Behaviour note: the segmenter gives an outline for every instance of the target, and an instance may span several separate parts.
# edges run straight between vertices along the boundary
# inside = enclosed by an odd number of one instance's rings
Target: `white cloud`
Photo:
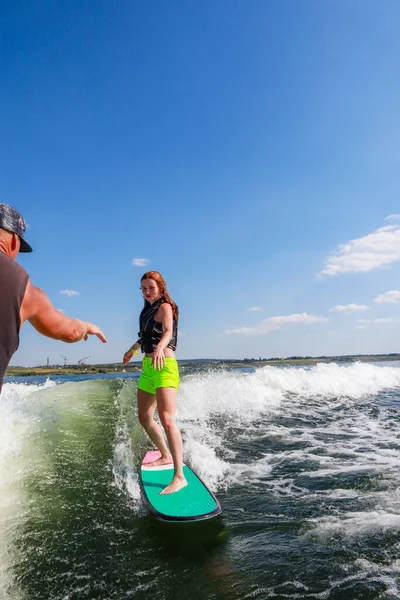
[[[74,290],[70,290],[66,289],[65,290],[61,290],[59,293],[63,295],[65,295],[69,297],[80,295],[80,292]]]
[[[386,220],[400,220],[400,214],[393,214],[386,217]]]
[[[368,310],[368,306],[364,305],[358,305],[354,303],[350,303],[352,304],[344,305],[338,305],[333,308],[329,308],[329,312],[344,312],[348,314],[352,312],[354,312]]]
[[[379,304],[386,303],[393,303],[395,304],[400,303],[400,291],[396,290],[394,290],[387,292],[388,293],[378,295],[374,300],[375,302]]]
[[[352,240],[345,244],[339,246],[337,253],[327,258],[325,267],[320,273],[320,275],[333,276],[343,273],[367,272],[382,267],[387,266],[400,260],[400,225],[390,225],[378,229],[374,232],[363,237]]]
[[[258,330],[255,328],[242,327],[237,329],[225,330],[226,335],[227,334],[232,334],[255,335],[265,333],[264,331]]]
[[[360,324],[381,324],[390,323],[394,322],[394,320],[391,316],[390,318],[386,318],[368,319],[359,319],[358,322]]]
[[[367,329],[370,325],[381,324],[395,323],[397,321],[391,317],[389,318],[365,319],[359,319],[357,324],[354,328],[358,330]]]
[[[326,318],[307,314],[308,313],[301,313],[297,314],[293,314],[285,316],[281,316],[271,317],[264,320],[257,326],[252,328],[247,327],[243,327],[235,329],[227,330],[224,332],[227,334],[252,335],[261,335],[286,326],[308,324],[319,322],[325,322],[330,320]]]
[[[261,311],[261,307],[260,307],[254,306],[256,307],[251,307],[247,309],[250,312],[257,312]]]
[[[65,312],[65,309],[58,308],[55,310],[57,310],[62,313],[65,314],[66,310]]]
[[[143,258],[134,258],[132,261],[132,265],[140,267],[145,267],[150,261],[149,259]]]

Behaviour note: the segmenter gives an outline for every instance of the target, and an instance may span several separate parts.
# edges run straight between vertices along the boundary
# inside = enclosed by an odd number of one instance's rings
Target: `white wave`
[[[185,445],[185,454],[184,458],[207,485],[210,489],[215,490],[218,486],[222,484],[223,477],[227,472],[229,467],[226,462],[217,457],[215,450],[204,442],[198,441],[189,438]]]
[[[225,487],[229,484],[231,467],[229,460],[235,456],[227,444],[223,431],[230,426],[236,429],[249,427],[258,415],[265,415],[277,409],[283,398],[282,393],[267,386],[253,375],[245,376],[241,373],[229,372],[210,372],[188,376],[183,379],[179,394],[177,416],[177,421],[184,433],[185,443],[184,448],[185,458],[213,491],[219,487]]]
[[[303,398],[314,398],[318,397],[329,398],[346,398],[359,399],[368,395],[374,395],[384,390],[400,388],[400,369],[392,367],[380,367],[366,363],[356,363],[346,366],[341,366],[335,363],[320,363],[310,368],[287,368],[265,367],[255,372],[255,378],[263,382],[267,387],[277,391],[282,394],[294,394]]]
[[[400,390],[400,368],[384,367],[363,363],[349,365],[321,364],[308,368],[289,368],[265,367],[251,374],[225,371],[195,374],[183,378],[178,399],[177,421],[183,432],[185,458],[213,490],[234,484],[264,481],[285,460],[289,465],[306,461],[313,466],[312,470],[302,469],[302,476],[313,478],[360,472],[386,474],[392,482],[400,468],[399,438],[400,426],[387,419],[384,413],[371,415],[369,399],[383,392]],[[249,464],[243,464],[238,455],[238,446],[245,446],[256,440],[262,441],[265,448],[276,440],[282,445],[292,446],[295,441],[300,447],[257,457]],[[292,489],[294,476],[289,474],[286,478],[277,477],[270,484],[281,492],[285,484]],[[288,419],[295,421],[295,425],[287,423]]]
[[[4,384],[0,399],[0,529],[2,533],[0,537],[0,597],[9,598],[8,594],[12,592],[12,599],[22,598],[21,592],[15,588],[15,584],[11,579],[11,569],[15,559],[12,541],[17,525],[23,517],[27,500],[24,495],[23,484],[24,467],[29,455],[29,449],[28,440],[38,427],[38,421],[32,417],[32,411],[29,404],[35,402],[34,395],[37,391],[50,388],[57,384],[48,380],[45,384],[38,385],[15,383],[8,383]]]
[[[262,458],[250,464],[235,463],[229,478],[230,482],[240,485],[253,485],[259,483],[265,483],[265,479],[270,476],[273,468],[271,461],[271,455],[267,455]]]
[[[215,415],[225,415],[232,416],[244,423],[252,421],[254,413],[266,413],[279,405],[283,397],[282,390],[274,388],[259,377],[259,372],[245,376],[241,373],[222,371],[224,372],[212,372],[190,376],[184,379],[180,389],[178,407],[179,415],[184,419],[193,420]]]
[[[395,514],[381,510],[378,511],[346,513],[339,518],[330,516],[317,519],[311,519],[310,524],[314,525],[311,535],[326,539],[338,534],[343,537],[359,537],[365,535],[384,533],[388,531],[395,532],[400,532],[400,514]]]
[[[232,371],[213,371],[183,376],[178,398],[177,422],[184,436],[184,459],[214,492],[233,485],[264,486],[266,491],[280,497],[299,498],[311,502],[327,500],[338,503],[347,501],[368,502],[371,510],[394,513],[397,506],[396,490],[400,483],[400,455],[399,451],[400,425],[387,416],[387,407],[371,412],[374,398],[383,393],[396,393],[400,388],[400,368],[358,363],[350,365],[322,364],[305,368],[286,368],[266,367],[249,374]],[[135,507],[140,503],[140,489],[137,472],[141,456],[135,456],[149,443],[137,420],[136,409],[131,395],[136,393],[130,382],[122,388],[117,400],[120,416],[114,447],[113,469],[115,483],[121,489],[127,491]],[[366,493],[356,489],[343,489],[342,482],[358,476],[374,477],[381,482],[381,488]],[[338,478],[333,489],[325,490],[326,478]],[[253,454],[248,450],[257,441],[257,452]],[[278,443],[279,450],[269,451]],[[383,492],[386,499],[383,506]]]
[[[115,485],[122,491],[127,492],[132,502],[133,508],[140,513],[143,508],[141,502],[141,494],[137,467],[138,459],[133,452],[133,443],[134,431],[139,431],[137,420],[134,410],[135,403],[132,398],[134,390],[131,382],[125,381],[114,401],[119,411],[119,419],[116,429],[115,440],[113,446],[113,451],[112,468]]]
[[[41,384],[8,382],[3,385],[2,391],[0,396],[1,400],[9,398],[11,398],[15,401],[20,401],[21,399],[31,395],[37,391],[49,389],[54,387],[58,384],[56,382],[48,378],[45,382]]]
[[[126,490],[136,505],[140,504],[140,488],[138,475],[132,451],[130,438],[127,431],[123,428],[119,426],[116,431],[116,438],[114,443],[113,452],[112,468],[114,477],[115,485],[121,490]]]
[[[379,563],[375,563],[369,560],[363,559],[355,559],[355,565],[357,566],[366,574],[374,576],[379,581],[383,582],[386,588],[386,593],[389,598],[390,595],[396,598],[400,597],[399,577],[400,573],[400,560],[396,559],[391,561],[387,561],[386,564]]]

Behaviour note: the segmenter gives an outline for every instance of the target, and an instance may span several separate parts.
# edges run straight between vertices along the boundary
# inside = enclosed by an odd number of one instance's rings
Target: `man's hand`
[[[22,302],[20,311],[21,325],[24,321],[28,320],[39,333],[48,337],[69,343],[73,343],[88,338],[88,335],[96,335],[104,344],[107,341],[102,331],[96,326],[91,323],[79,321],[78,319],[70,318],[64,315],[54,307],[45,293],[40,289],[32,285],[29,279],[26,289],[24,298]]]
[[[87,327],[86,333],[84,334],[83,338],[85,341],[87,340],[89,335],[95,335],[104,343],[108,342],[103,333],[96,325],[86,322],[82,323]]]

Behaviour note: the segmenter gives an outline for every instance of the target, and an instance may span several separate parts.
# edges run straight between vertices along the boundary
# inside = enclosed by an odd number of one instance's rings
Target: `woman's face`
[[[156,281],[152,279],[144,279],[141,283],[141,289],[143,296],[148,302],[153,303],[161,297],[160,289]]]

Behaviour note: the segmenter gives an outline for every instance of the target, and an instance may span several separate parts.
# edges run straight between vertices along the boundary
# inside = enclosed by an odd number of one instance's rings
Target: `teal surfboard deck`
[[[201,480],[188,466],[184,465],[183,469],[188,485],[177,492],[169,495],[161,495],[160,492],[172,481],[174,470],[172,464],[159,467],[147,467],[146,462],[157,459],[161,454],[149,451],[143,459],[140,474],[141,489],[144,502],[151,514],[159,520],[168,521],[197,521],[211,518],[221,513],[221,507],[217,499],[214,495]]]

